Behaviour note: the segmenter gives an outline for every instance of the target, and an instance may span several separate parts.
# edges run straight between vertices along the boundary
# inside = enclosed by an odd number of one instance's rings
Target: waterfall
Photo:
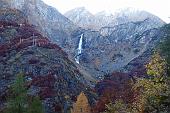
[[[82,52],[82,47],[83,39],[83,35],[82,33],[79,41],[78,50],[77,48],[78,53],[77,51],[77,55],[75,59],[75,60],[79,65],[80,56]]]

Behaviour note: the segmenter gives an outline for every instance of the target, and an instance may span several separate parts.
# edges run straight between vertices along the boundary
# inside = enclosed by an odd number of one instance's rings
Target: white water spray
[[[79,65],[80,56],[82,52],[82,47],[83,39],[83,35],[82,33],[79,41],[78,50],[77,48],[78,52],[77,55],[75,59],[75,60]]]

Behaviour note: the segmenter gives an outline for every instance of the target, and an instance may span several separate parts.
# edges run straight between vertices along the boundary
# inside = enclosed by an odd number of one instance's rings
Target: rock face
[[[124,8],[126,9],[122,9],[116,12],[114,15],[115,18],[114,21],[110,22],[109,26],[113,26],[126,23],[129,22],[135,22],[142,21],[149,18],[151,20],[153,20],[151,21],[156,24],[153,25],[152,23],[152,28],[159,27],[163,25],[164,24],[166,23],[164,22],[158,17],[148,12],[139,10],[132,8]]]
[[[98,31],[100,28],[105,27],[113,27],[113,26],[122,24],[130,22],[135,22],[142,21],[149,18],[149,19],[153,21],[154,24],[150,26],[152,26],[152,28],[159,27],[163,24],[165,24],[161,19],[145,11],[141,11],[136,9],[130,8],[128,8],[120,10],[113,14],[109,13],[108,13],[105,11],[100,12],[94,15],[90,13],[87,9],[83,8],[78,8],[71,10],[66,13],[65,14],[66,17],[70,19],[73,23],[85,29],[89,29],[96,30]]]
[[[96,14],[95,15],[91,13],[86,9],[83,7],[79,7],[81,8],[76,8],[69,11],[64,14],[67,18],[68,18],[75,24],[82,28],[87,29],[99,30],[100,28],[108,25],[112,22],[114,21],[114,16],[112,14],[108,14],[104,11],[100,12]]]
[[[107,26],[111,23],[115,21],[115,16],[112,14],[105,11],[101,11],[101,12],[95,14],[95,19],[96,17],[97,23],[95,23],[100,25],[98,29],[100,29],[102,27]]]
[[[24,13],[16,9],[0,9],[0,109],[2,105],[3,107],[6,100],[5,96],[7,95],[10,84],[14,81],[16,73],[23,72],[25,75],[25,79],[27,80],[28,92],[29,95],[39,95],[43,101],[46,113],[53,113],[57,112],[57,113],[61,112],[61,109],[65,110],[71,106],[73,101],[74,101],[76,96],[82,91],[86,93],[90,96],[89,91],[91,90],[83,76],[79,71],[75,65],[68,59],[68,55],[57,45],[50,42],[48,38],[43,36],[40,32],[38,32],[34,26],[27,23]]]
[[[77,25],[82,28],[85,29],[99,30],[102,27],[107,26],[111,23],[115,21],[114,19],[115,19],[114,15],[113,14],[109,14],[105,11],[102,11],[96,14],[95,15],[91,13],[84,7],[78,7],[80,8],[76,8],[69,11],[64,14],[64,16],[65,16],[69,19],[76,25]]]
[[[104,27],[99,30],[101,31],[96,31],[86,30],[78,31],[73,33],[73,37],[72,39],[76,40],[78,40],[73,42],[75,46],[75,53],[76,55],[76,50],[78,47],[78,41],[80,38],[80,34],[84,33],[83,44],[82,43],[83,47],[82,53],[80,56],[80,64],[85,67],[87,71],[91,72],[91,74],[98,78],[105,74],[110,73],[113,71],[118,70],[127,65],[130,61],[139,56],[148,49],[150,48],[154,48],[155,46],[155,42],[157,42],[160,38],[161,37],[159,28],[153,28],[152,24],[153,26],[155,23],[150,19],[146,19],[146,20],[135,22],[131,22],[119,25],[112,27]],[[76,38],[77,35],[77,39]]]
[[[166,26],[169,26],[169,24],[167,24],[165,25],[159,29],[159,37],[162,37],[157,40],[150,41],[152,42],[148,45],[148,49],[144,52],[138,57],[137,57],[128,63],[122,70],[123,71],[132,71],[133,74],[135,72],[133,71],[137,71],[135,73],[138,75],[136,76],[144,75],[146,75],[146,72],[145,74],[141,74],[143,73],[145,69],[145,65],[151,60],[151,56],[152,56],[155,50],[155,44],[156,46],[161,44],[169,34],[168,30],[170,29]],[[133,75],[135,76],[137,75]]]
[[[37,28],[44,36],[48,36],[49,39],[54,42],[57,43],[60,47],[64,47],[67,42],[68,40],[69,42],[69,37],[72,31],[73,31],[78,28],[70,21],[70,20],[65,17],[54,8],[47,5],[43,2],[40,0],[2,0],[1,5],[1,6],[5,8],[6,7],[14,9],[14,8],[19,10],[23,12],[24,14],[28,19],[28,23],[37,27]]]
[[[68,54],[70,59],[74,60],[78,56],[79,61],[80,65],[84,67],[86,71],[90,72],[90,74],[97,78],[103,77],[103,75],[111,72],[115,70],[119,70],[126,65],[132,60],[140,55],[147,50],[150,44],[154,47],[154,44],[151,44],[153,40],[159,40],[159,28],[165,23],[157,17],[151,14],[144,11],[140,11],[131,9],[127,9],[113,15],[109,15],[104,12],[101,12],[95,15],[92,14],[84,8],[80,8],[72,10],[66,13],[66,17],[62,15],[55,9],[45,4],[40,0],[10,0],[8,1],[4,0],[1,4],[2,8],[9,7],[13,8],[18,9],[23,12],[24,16],[27,17],[27,22],[33,25],[42,32],[44,36],[48,36],[51,41],[58,44]],[[78,53],[79,44],[82,33],[83,34],[81,55]],[[83,28],[77,28],[81,26]],[[78,27],[74,25],[78,25]],[[70,19],[65,18],[67,17]]]
[[[81,8],[77,8],[69,11],[64,14],[67,18],[69,18],[72,22],[80,27],[88,29],[94,29],[98,26],[96,26],[94,20],[95,22],[95,16],[92,14],[87,10],[83,7],[79,7]]]
[[[82,66],[95,77],[99,78],[103,78],[103,75],[110,73],[116,70],[119,70],[125,66],[131,61],[141,55],[150,48],[154,48],[155,44],[161,37],[159,28],[165,24],[162,20],[155,16],[147,12],[131,9],[122,10],[117,13],[113,15],[109,15],[104,12],[101,12],[95,15],[91,15],[86,9],[82,9],[78,8],[68,12],[65,15],[76,24],[80,26],[86,30],[80,30],[72,32],[72,36],[70,44],[73,49],[69,51],[73,58],[78,54],[78,48],[80,37],[81,39],[81,34],[84,34],[82,46],[82,51],[80,56],[79,54],[79,61]],[[91,25],[95,25],[95,27],[91,27]],[[89,13],[83,13],[87,11]],[[83,20],[86,16],[85,21]]]

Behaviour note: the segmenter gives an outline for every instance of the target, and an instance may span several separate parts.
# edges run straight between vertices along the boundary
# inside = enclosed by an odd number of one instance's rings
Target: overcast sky
[[[46,3],[50,5],[55,7],[57,10],[63,14],[68,11],[77,7],[84,7],[90,11],[90,12],[94,14],[101,11],[106,10],[104,11],[115,13],[113,12],[119,9],[129,7],[133,7],[135,8],[144,10],[149,12],[155,15],[160,17],[162,19],[168,23],[170,23],[170,0],[42,0]]]

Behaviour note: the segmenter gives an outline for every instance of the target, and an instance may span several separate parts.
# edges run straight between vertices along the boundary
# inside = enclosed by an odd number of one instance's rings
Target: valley
[[[0,112],[7,113],[11,110],[13,111],[9,113],[26,113],[28,109],[32,110],[27,113],[162,113],[168,113],[170,108],[168,99],[169,99],[169,50],[170,25],[158,17],[146,11],[138,10],[131,8],[123,9],[114,14],[108,14],[104,11],[94,14],[89,11],[84,7],[76,8],[62,14],[55,8],[46,4],[40,0],[1,0],[0,5]],[[34,105],[34,100],[37,96],[39,104]],[[39,110],[38,105],[42,107],[43,112],[33,111]],[[19,109],[23,109],[23,112],[18,112]],[[16,101],[8,101],[13,98]],[[20,89],[25,88],[25,90]]]

